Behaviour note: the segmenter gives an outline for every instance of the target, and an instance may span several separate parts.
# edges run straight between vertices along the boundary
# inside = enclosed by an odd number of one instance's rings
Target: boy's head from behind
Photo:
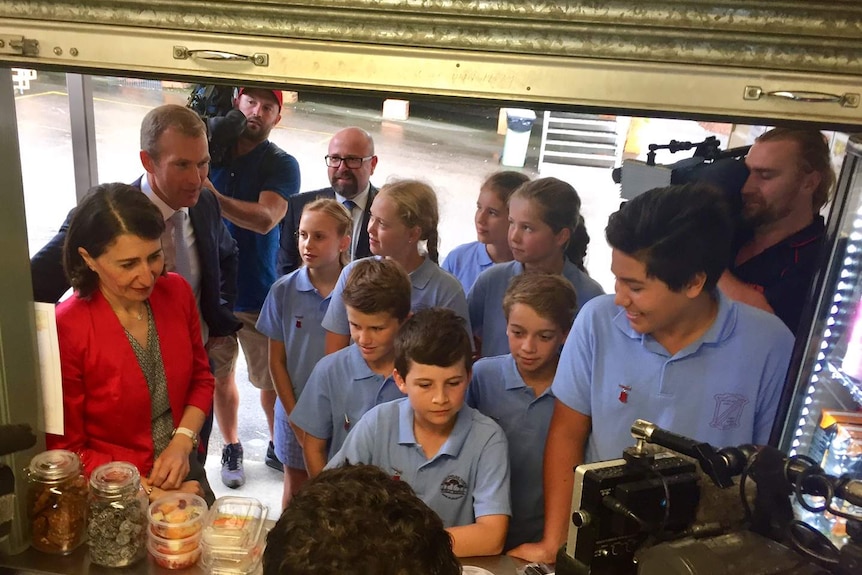
[[[401,266],[393,260],[370,258],[357,261],[350,271],[342,293],[342,298],[346,308],[351,337],[358,347],[364,359],[370,365],[379,360],[390,361],[393,354],[395,336],[401,324],[409,315],[411,307],[411,285],[409,277]]]
[[[507,324],[507,333],[510,351],[522,376],[552,376],[556,368],[560,350],[570,329],[577,310],[577,296],[572,284],[564,277],[557,274],[525,273],[512,278],[503,300],[503,309]]]
[[[341,575],[345,573],[360,575],[460,575],[461,568],[452,550],[451,540],[438,515],[418,498],[406,482],[394,480],[374,465],[349,465],[326,470],[307,484],[293,499],[269,534],[263,557],[263,575],[284,575],[300,573],[315,573],[321,575]]]
[[[450,309],[442,308],[427,308],[417,312],[405,322],[398,334],[395,346],[395,380],[402,392],[408,395],[414,412],[414,422],[446,427],[453,422],[463,403],[471,372],[472,362],[471,340],[463,319]]]

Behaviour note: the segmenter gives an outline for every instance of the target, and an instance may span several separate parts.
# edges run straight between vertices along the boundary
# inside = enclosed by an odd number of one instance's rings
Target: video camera
[[[650,144],[646,162],[635,160],[625,160],[621,168],[614,169],[612,175],[614,182],[621,184],[622,199],[629,200],[646,191],[653,188],[699,181],[710,183],[723,191],[734,214],[739,213],[742,207],[741,190],[749,174],[748,170],[743,160],[751,146],[746,146],[721,151],[718,139],[713,135],[698,143],[671,141],[667,144]],[[693,156],[669,165],[656,164],[656,151],[666,149],[673,153],[693,149]]]
[[[233,147],[246,127],[246,118],[243,113],[233,107],[235,96],[235,89],[231,87],[212,85],[195,85],[189,97],[187,107],[195,111],[206,123],[211,168],[220,167],[230,164]]]
[[[779,573],[848,575],[862,573],[862,516],[847,511],[848,506],[862,507],[862,481],[845,476],[835,477],[826,474],[812,459],[802,456],[788,458],[775,448],[746,445],[715,450],[712,446],[666,431],[646,421],[636,420],[630,431],[638,444],[624,451],[622,458],[578,466],[575,470],[571,520],[567,542],[557,556],[556,575],[597,575],[614,574],[663,575],[768,574]],[[846,518],[850,541],[839,550],[823,534],[804,522],[794,519],[791,496],[806,510]],[[743,521],[728,523],[719,510],[705,510],[703,475],[719,490],[738,488]],[[836,499],[845,503],[840,508],[832,504]],[[750,483],[756,484],[756,493],[752,496]],[[815,505],[811,497],[823,502]]]

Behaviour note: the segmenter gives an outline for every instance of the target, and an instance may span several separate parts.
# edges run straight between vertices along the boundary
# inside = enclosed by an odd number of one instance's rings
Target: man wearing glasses
[[[351,213],[353,221],[350,252],[352,260],[371,255],[367,229],[370,207],[377,190],[369,181],[374,172],[378,159],[374,152],[373,138],[365,130],[355,127],[348,127],[337,132],[330,141],[325,161],[331,186],[325,188],[288,197],[288,209],[282,224],[280,247],[278,255],[278,272],[282,275],[292,272],[301,265],[296,236],[303,207],[308,203],[318,198],[334,198],[346,206]]]

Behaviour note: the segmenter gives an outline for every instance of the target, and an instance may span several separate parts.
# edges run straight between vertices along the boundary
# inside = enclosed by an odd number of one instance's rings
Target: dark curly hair
[[[83,247],[92,258],[99,258],[122,234],[131,234],[147,240],[158,240],[165,229],[165,221],[160,211],[138,188],[122,183],[107,183],[92,188],[82,200],[72,217],[66,236],[63,252],[64,269],[68,280],[79,297],[89,297],[99,286],[99,276],[89,268],[77,250]]]
[[[460,575],[461,567],[453,552],[451,539],[438,515],[419,499],[407,483],[393,479],[376,466],[347,464],[341,467],[326,470],[306,484],[292,500],[268,535],[262,560],[264,575]]]

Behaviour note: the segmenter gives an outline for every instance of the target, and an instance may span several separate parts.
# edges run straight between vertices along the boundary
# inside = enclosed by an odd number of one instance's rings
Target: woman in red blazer
[[[47,435],[47,446],[52,449],[68,449],[79,454],[87,474],[103,463],[118,460],[132,462],[138,469],[153,500],[164,490],[200,490],[212,500],[212,493],[200,466],[189,476],[199,432],[212,401],[214,385],[202,339],[196,302],[189,284],[178,274],[165,274],[161,238],[166,224],[160,211],[139,190],[124,184],[107,184],[94,188],[80,205],[70,224],[64,250],[64,267],[76,294],[56,307],[63,386],[65,435]]]

